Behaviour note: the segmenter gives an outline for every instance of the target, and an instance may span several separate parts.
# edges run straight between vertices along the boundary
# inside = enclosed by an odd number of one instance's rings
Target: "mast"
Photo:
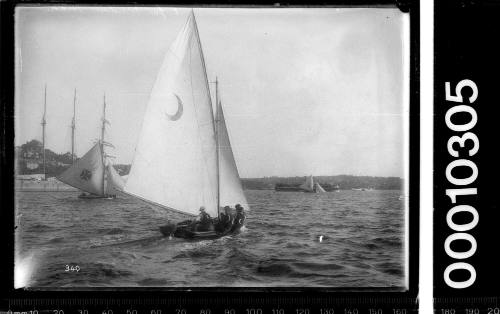
[[[219,128],[220,118],[219,105],[220,107],[218,96],[218,79],[216,75],[215,86],[216,84],[216,110],[215,127],[215,131],[216,153],[216,167],[217,189],[217,209],[218,217],[220,217],[220,180],[219,159],[219,153],[220,149],[219,144]]]
[[[76,119],[76,87],[74,91],[73,113],[73,117],[71,127],[72,131],[72,135],[71,150],[72,164],[74,164],[75,157],[74,150],[74,139],[75,135]]]
[[[44,102],[44,111],[42,120],[41,124],[42,126],[42,144],[43,162],[43,166],[44,180],[46,180],[46,165],[45,146],[45,136],[46,116],[46,98],[47,90],[47,86],[45,83]]]
[[[216,106],[215,131],[216,153],[216,164],[217,198],[217,212],[219,218],[220,216],[220,184],[219,161],[219,141],[218,137],[219,127],[219,117],[217,112],[219,104],[218,101],[218,82],[217,77],[215,82],[216,88]],[[203,51],[201,43],[197,25],[196,20],[193,8],[191,11],[191,15],[193,19],[193,23],[194,27],[193,30],[196,35],[196,39],[201,53],[201,60],[206,79],[207,72],[205,62],[203,55]],[[208,80],[206,80],[208,94],[210,95],[210,89],[208,84]],[[211,104],[211,96],[209,96],[210,102]]]
[[[106,105],[105,95],[104,93],[103,104],[103,112],[102,123],[100,147],[101,149],[101,158],[103,166],[102,179],[102,193],[104,196],[105,192],[105,172],[104,147],[104,139],[105,133],[106,117],[105,119]]]
[[[217,191],[217,174],[221,183],[224,179],[223,122],[221,115],[218,128],[215,122],[217,118],[213,104],[215,100],[214,90],[210,88],[201,43],[192,10],[186,22],[166,53],[151,92],[143,120],[141,132],[138,139],[130,173],[124,188],[124,192],[173,210],[177,210],[191,216],[197,216],[199,205],[205,205],[208,213],[214,217],[221,211],[216,205],[225,203],[223,186]],[[176,122],[167,115],[170,122],[166,123],[164,115],[158,115],[159,110],[163,112],[165,107],[165,95],[168,95],[170,101],[174,102],[178,93],[177,105],[180,121]],[[219,167],[217,163],[216,131],[217,127],[219,132]],[[190,184],[194,179],[204,183],[194,185]],[[159,130],[161,130],[162,141],[157,140]],[[196,101],[191,97],[193,92],[197,93]],[[191,76],[192,80],[185,80],[185,75]],[[190,63],[184,62],[186,58],[191,59]],[[177,134],[186,134],[182,138]],[[187,193],[178,193],[178,189]],[[165,162],[166,158],[173,162]],[[177,69],[172,72],[167,69]]]

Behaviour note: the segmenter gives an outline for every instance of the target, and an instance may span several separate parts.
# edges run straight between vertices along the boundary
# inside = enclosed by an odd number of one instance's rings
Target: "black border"
[[[455,307],[462,310],[466,308],[480,308],[485,310],[486,304],[496,308],[500,302],[500,277],[498,253],[498,226],[500,219],[500,212],[498,196],[498,176],[500,169],[498,154],[498,121],[500,114],[498,103],[498,73],[500,69],[500,49],[497,41],[500,28],[500,2],[489,0],[444,0],[435,2],[434,39],[435,54],[434,75],[434,211],[434,291],[436,308]],[[445,176],[445,170],[448,164],[457,158],[451,157],[447,150],[447,141],[452,136],[462,136],[465,132],[453,132],[445,125],[445,116],[447,109],[462,104],[446,101],[445,92],[445,82],[450,82],[452,94],[455,94],[455,84],[464,79],[472,80],[478,87],[478,97],[471,106],[477,113],[477,123],[470,131],[479,137],[479,151],[470,158],[466,152],[470,147],[470,142],[459,154],[460,158],[471,160],[478,166],[478,178],[468,186],[456,186],[448,182]],[[462,188],[477,188],[477,195],[457,198],[457,205],[471,205],[478,211],[479,219],[477,226],[466,232],[476,239],[477,249],[472,257],[461,260],[453,259],[445,253],[444,244],[447,237],[455,232],[446,224],[446,214],[454,206],[445,193],[445,189]],[[476,269],[476,281],[469,287],[458,289],[449,287],[444,280],[444,270],[451,264],[457,262],[467,262]],[[463,88],[464,104],[469,106],[470,88]],[[462,280],[466,280],[468,274],[464,272]],[[463,246],[457,250],[469,250]]]
[[[192,2],[178,1],[161,2],[153,0],[141,1],[140,5],[200,5],[288,7],[300,6],[361,7],[398,7],[404,12],[410,12],[410,109],[409,184],[410,188],[409,229],[409,290],[403,292],[373,289],[350,289],[306,288],[302,289],[292,288],[241,288],[183,289],[139,288],[102,289],[90,291],[44,291],[13,289],[14,241],[14,188],[13,184],[14,150],[14,47],[14,12],[17,5],[139,5],[132,1],[63,1],[59,0],[42,2],[17,0],[1,2],[1,48],[2,80],[1,89],[2,126],[0,188],[2,197],[1,222],[2,250],[5,254],[1,261],[0,274],[3,278],[0,284],[0,310],[13,310],[54,309],[64,307],[74,308],[81,305],[87,308],[103,310],[107,307],[141,306],[145,305],[182,306],[190,308],[196,306],[212,306],[218,309],[231,304],[235,308],[279,305],[283,308],[304,307],[317,308],[327,306],[356,306],[360,308],[376,305],[380,308],[406,308],[410,312],[416,311],[419,274],[419,219],[420,133],[419,60],[419,24],[420,16],[418,0],[397,1],[383,0],[368,0],[310,1],[306,3],[298,1],[252,3],[245,1],[220,1],[216,3],[205,1]]]

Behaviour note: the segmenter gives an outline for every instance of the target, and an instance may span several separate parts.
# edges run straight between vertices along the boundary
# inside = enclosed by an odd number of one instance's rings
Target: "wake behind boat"
[[[129,175],[124,187],[124,192],[160,207],[182,213],[193,218],[186,222],[166,225],[159,229],[163,234],[183,238],[216,238],[238,231],[244,223],[244,218],[230,220],[228,224],[220,210],[222,205],[232,207],[240,203],[248,211],[248,206],[242,187],[231,145],[218,92],[218,84],[216,80],[216,114],[214,115],[202,48],[194,14],[192,11],[185,25],[167,52],[152,90],[150,98],[143,120],[142,128]],[[199,206],[203,207],[200,221],[192,220],[198,213]]]

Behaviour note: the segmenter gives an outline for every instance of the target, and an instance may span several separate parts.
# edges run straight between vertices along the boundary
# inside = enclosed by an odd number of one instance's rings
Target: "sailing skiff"
[[[216,100],[215,117],[202,48],[194,13],[192,10],[186,22],[167,52],[154,84],[144,116],[130,172],[124,187],[124,192],[162,208],[182,213],[193,219],[202,205],[211,217],[220,217],[220,209],[225,206],[235,207],[239,203],[248,211],[248,206],[242,187],[231,145],[218,91],[218,82],[216,86]],[[160,228],[162,234],[185,238],[212,238],[219,237],[239,229],[244,222],[223,231],[210,230],[201,232],[194,231],[190,228],[192,220],[187,223],[169,224]]]

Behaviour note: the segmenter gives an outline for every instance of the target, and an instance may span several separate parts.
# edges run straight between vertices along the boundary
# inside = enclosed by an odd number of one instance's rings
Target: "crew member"
[[[220,213],[220,216],[217,223],[215,227],[217,232],[222,232],[229,229],[232,225],[233,221],[233,216],[231,212],[231,208],[228,206],[226,206],[222,208],[223,212]]]
[[[225,206],[224,209],[224,213],[222,213],[223,217],[224,217],[222,221],[224,221],[226,223],[232,223],[233,217],[234,219],[231,208],[229,206]]]
[[[236,207],[236,216],[234,217],[234,221],[233,225],[232,230],[233,231],[239,230],[243,225],[246,217],[245,216],[244,209],[240,204],[236,204],[235,209]]]
[[[210,221],[211,218],[209,214],[205,212],[207,211],[206,210],[204,206],[201,206],[199,210],[200,211],[199,216],[199,221],[203,223],[204,222]]]
[[[205,207],[201,206],[199,212],[200,210],[200,213],[198,217],[198,223],[196,224],[195,231],[208,231],[213,228],[212,221],[210,215],[205,211]]]

